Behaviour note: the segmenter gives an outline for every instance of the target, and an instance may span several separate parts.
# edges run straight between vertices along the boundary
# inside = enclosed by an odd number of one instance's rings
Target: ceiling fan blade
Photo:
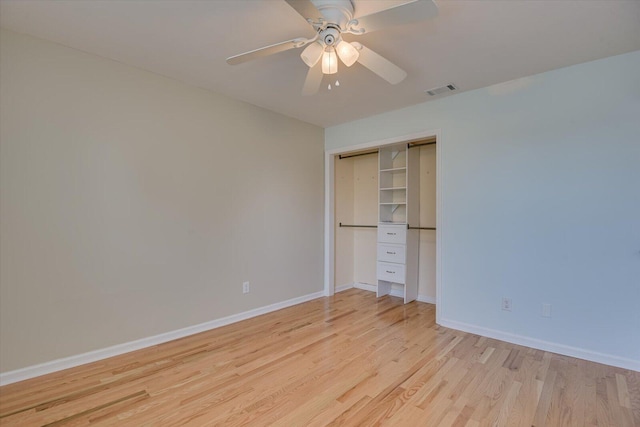
[[[358,62],[376,74],[390,83],[395,84],[399,83],[406,78],[407,74],[406,72],[394,64],[378,54],[359,43],[353,41],[352,44],[359,52]]]
[[[313,95],[317,93],[320,87],[323,78],[322,67],[319,61],[315,66],[309,68],[304,84],[302,92],[302,95],[306,96]]]
[[[259,58],[274,54],[294,48],[301,47],[311,41],[303,38],[297,38],[257,49],[227,58],[227,63],[231,65],[235,65]]]
[[[310,0],[285,0],[295,11],[308,21],[317,22],[323,19],[323,15]]]
[[[435,17],[438,13],[438,6],[431,0],[414,0],[414,1],[397,6],[375,13],[365,16],[357,18],[358,24],[353,26],[354,31],[362,30],[366,34],[387,27],[406,24]]]

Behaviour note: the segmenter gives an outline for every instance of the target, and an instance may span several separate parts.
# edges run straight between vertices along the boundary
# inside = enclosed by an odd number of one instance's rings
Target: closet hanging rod
[[[339,227],[360,228],[377,228],[377,225],[366,225],[348,224],[344,224],[340,222]],[[436,230],[436,228],[434,227],[415,227],[408,225],[407,226],[408,229],[431,230]]]
[[[375,151],[366,152],[362,153],[351,154],[345,155],[339,155],[338,158],[340,159],[344,159],[354,157],[367,155],[372,154],[377,154],[378,152],[377,148]]]
[[[422,146],[431,145],[435,145],[438,143],[435,141],[429,141],[431,142],[415,143],[408,143],[407,146],[408,149]]]

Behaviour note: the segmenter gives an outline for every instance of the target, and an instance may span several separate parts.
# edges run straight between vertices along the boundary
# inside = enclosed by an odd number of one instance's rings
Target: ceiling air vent
[[[457,87],[453,84],[451,83],[444,86],[431,89],[424,91],[431,96],[439,95],[440,94],[455,91],[457,90]]]

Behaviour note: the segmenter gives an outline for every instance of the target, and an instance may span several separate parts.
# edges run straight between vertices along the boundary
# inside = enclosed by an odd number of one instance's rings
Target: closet
[[[408,143],[404,142],[360,152],[348,153],[336,156],[334,181],[335,213],[334,281],[336,293],[346,288],[355,287],[376,292],[378,296],[389,295],[403,298],[405,303],[416,299],[427,302],[435,302],[436,252],[435,244],[436,180],[436,148],[435,139]]]

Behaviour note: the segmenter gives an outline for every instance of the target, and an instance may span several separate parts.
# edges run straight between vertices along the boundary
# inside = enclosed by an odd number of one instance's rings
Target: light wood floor
[[[239,323],[114,358],[0,388],[0,426],[81,425],[170,426],[179,425],[323,426],[327,425],[464,426],[640,426],[640,374],[438,327],[434,322],[435,306],[416,302],[404,306],[398,298],[385,297],[377,300],[371,292],[350,289],[331,298],[323,298]]]

